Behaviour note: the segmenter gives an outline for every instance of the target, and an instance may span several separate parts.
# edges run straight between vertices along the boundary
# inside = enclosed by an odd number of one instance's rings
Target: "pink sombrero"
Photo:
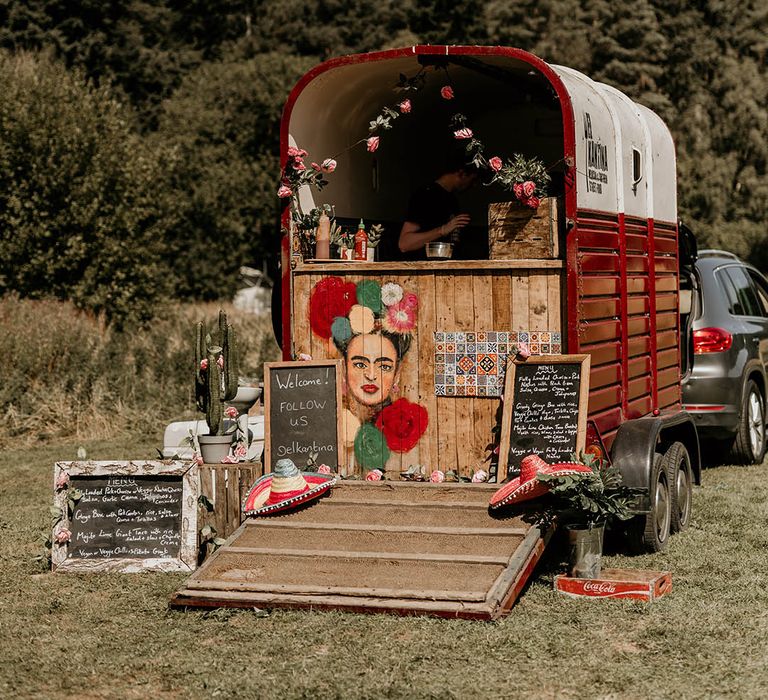
[[[243,504],[243,511],[246,516],[257,516],[271,514],[292,508],[319,497],[328,491],[337,479],[333,476],[308,472],[300,472],[291,459],[282,459],[277,461],[274,472],[259,478],[248,492]]]
[[[538,498],[549,492],[549,486],[545,483],[540,481],[535,477],[539,473],[558,476],[564,476],[570,474],[593,472],[591,468],[585,465],[573,463],[561,463],[550,465],[538,456],[531,454],[522,459],[520,467],[520,476],[505,484],[490,497],[489,508],[494,509],[528,500]]]

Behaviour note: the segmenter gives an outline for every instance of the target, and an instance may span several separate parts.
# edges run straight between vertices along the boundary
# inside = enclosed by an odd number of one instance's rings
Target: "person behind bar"
[[[479,177],[479,170],[474,166],[465,162],[466,155],[462,153],[458,157],[453,157],[442,174],[433,182],[417,190],[411,197],[404,223],[399,234],[398,247],[401,260],[426,260],[425,248],[427,243],[436,241],[454,242],[460,229],[470,223],[470,215],[460,212],[459,202],[456,194],[467,190],[475,184]]]

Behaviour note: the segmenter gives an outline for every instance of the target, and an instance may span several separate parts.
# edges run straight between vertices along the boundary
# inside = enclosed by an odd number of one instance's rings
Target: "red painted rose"
[[[425,408],[404,398],[400,398],[382,410],[376,418],[375,425],[384,435],[387,445],[392,451],[402,453],[412,449],[426,430],[428,423],[428,415]]]
[[[323,279],[314,286],[310,296],[310,325],[313,331],[317,336],[326,339],[331,337],[331,325],[336,317],[345,317],[357,302],[356,297],[357,293],[355,283],[344,281],[342,277],[331,276]]]

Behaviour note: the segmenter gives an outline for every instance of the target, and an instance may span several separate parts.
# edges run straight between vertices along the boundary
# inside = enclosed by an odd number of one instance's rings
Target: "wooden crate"
[[[566,595],[579,598],[583,597],[602,598],[626,598],[651,602],[670,592],[672,588],[671,572],[665,571],[632,570],[620,569],[603,569],[599,579],[588,579],[576,578],[565,575],[556,576],[554,582],[555,590]]]
[[[199,529],[209,524],[216,529],[218,537],[227,538],[241,525],[241,505],[250,487],[261,474],[260,464],[240,463],[238,464],[205,464],[199,467],[200,477],[200,493],[208,499],[214,507],[212,513],[200,508],[199,521]]]
[[[541,555],[550,535],[518,519],[498,519],[488,514],[488,499],[497,486],[484,484],[434,484],[399,482],[342,482],[315,504],[283,515],[248,519],[171,598],[171,607],[236,607],[338,609],[357,612],[385,612],[404,615],[426,615],[491,620],[507,612],[520,594]]]
[[[493,203],[489,205],[489,243],[490,259],[552,259],[558,257],[558,203],[556,198],[544,198],[536,211],[522,204],[516,200],[507,202]]]

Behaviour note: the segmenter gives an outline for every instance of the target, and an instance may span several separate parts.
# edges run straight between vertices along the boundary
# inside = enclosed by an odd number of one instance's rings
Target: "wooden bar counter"
[[[317,359],[345,357],[336,343],[326,334],[331,317],[325,319],[325,331],[317,332],[322,323],[316,319],[324,314],[332,316],[337,297],[329,295],[323,300],[319,298],[322,288],[346,289],[347,296],[356,294],[352,286],[369,280],[381,286],[383,296],[399,288],[412,304],[415,296],[417,307],[410,331],[410,343],[397,368],[397,377],[386,405],[401,398],[423,407],[419,420],[426,418],[426,425],[415,445],[393,443],[398,450],[392,450],[386,462],[387,478],[395,478],[413,465],[423,465],[429,474],[433,469],[452,470],[470,477],[487,457],[500,404],[499,396],[459,395],[436,395],[436,366],[441,360],[441,349],[436,348],[435,333],[455,333],[520,332],[557,334],[564,348],[565,344],[561,291],[564,272],[562,260],[532,260],[510,260],[398,262],[297,261],[292,271],[292,348],[294,357],[305,354]],[[360,463],[353,445],[359,425],[351,418],[343,429],[349,464],[346,472],[364,474],[371,466]],[[443,348],[451,361],[457,361],[463,348],[475,353],[479,348],[468,343],[461,349],[448,344]],[[481,348],[494,356],[496,348],[492,345]],[[377,324],[388,309],[382,305]],[[376,416],[361,419],[375,422]],[[330,277],[338,278],[330,282],[322,282]]]

